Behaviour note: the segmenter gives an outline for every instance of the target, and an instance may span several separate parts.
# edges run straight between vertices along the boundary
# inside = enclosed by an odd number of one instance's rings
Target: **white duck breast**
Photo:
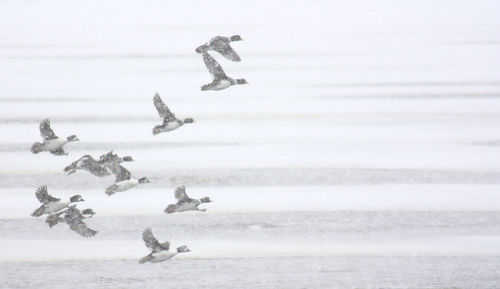
[[[127,190],[138,185],[139,183],[137,179],[130,179],[128,180],[120,181],[115,183],[116,188],[113,190],[119,192]]]
[[[164,251],[155,252],[151,254],[152,258],[151,257],[150,262],[155,263],[161,262],[171,258],[178,254],[177,250],[172,252],[167,250],[162,250]]]
[[[220,82],[215,85],[213,89],[216,90],[220,90],[225,89],[231,86],[232,85],[231,81],[230,81],[226,79],[222,79],[224,80],[220,80]]]
[[[55,138],[57,139],[47,140],[44,146],[45,149],[51,151],[57,150],[63,147],[68,141],[67,139],[63,138]]]
[[[60,211],[69,206],[70,202],[65,202],[67,201],[62,202],[61,201],[57,202],[54,202],[48,203],[44,205],[44,211],[47,215],[48,214],[54,213]]]
[[[172,121],[167,124],[163,130],[164,131],[169,131],[174,130],[180,127],[182,125],[177,121]]]

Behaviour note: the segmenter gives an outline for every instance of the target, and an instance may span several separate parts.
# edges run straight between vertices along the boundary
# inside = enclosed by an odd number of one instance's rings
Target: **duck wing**
[[[116,169],[113,173],[115,173],[116,174],[115,183],[126,180],[128,180],[131,178],[131,174],[128,170],[123,167],[119,165],[118,165]]]
[[[153,99],[154,105],[160,116],[161,117],[164,119],[164,122],[168,120],[175,120],[175,116],[170,110],[167,105],[163,102],[159,94],[160,93],[156,93]]]
[[[185,186],[181,185],[183,186],[178,186],[175,190],[174,194],[176,199],[180,202],[188,202],[192,200],[193,199],[189,198],[185,190]]]
[[[38,187],[35,193],[36,196],[39,201],[44,204],[51,202],[61,201],[59,200],[61,199],[53,197],[49,193],[48,195],[47,186],[45,185]]]
[[[42,137],[45,141],[58,138],[53,131],[50,126],[50,120],[48,119],[44,119],[40,124],[40,132]]]
[[[154,236],[151,228],[148,228],[143,231],[143,239],[145,243],[146,247],[150,248],[155,252],[161,251],[164,250],[168,250],[171,243],[167,241],[163,243],[160,243]]]
[[[91,229],[80,219],[71,219],[68,223],[70,229],[74,231],[78,234],[84,237],[91,237],[96,235],[97,231]]]
[[[208,70],[212,75],[214,79],[223,79],[227,78],[227,76],[223,70],[220,64],[209,54],[205,52],[204,51],[203,56],[204,62]]]
[[[229,43],[219,41],[213,45],[213,50],[219,53],[224,57],[229,60],[237,62],[242,60],[241,59],[237,53],[232,48]]]

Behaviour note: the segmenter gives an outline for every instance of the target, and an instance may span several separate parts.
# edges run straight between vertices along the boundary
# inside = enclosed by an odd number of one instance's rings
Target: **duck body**
[[[213,80],[211,83],[203,85],[201,88],[202,91],[213,90],[222,90],[234,85],[239,84],[247,84],[248,82],[244,79],[235,79],[228,77],[224,71],[221,66],[211,55],[204,51],[202,54],[205,65],[212,76]]]
[[[179,212],[192,211],[201,211],[205,213],[206,209],[200,209],[198,206],[203,203],[207,203],[211,202],[210,198],[206,197],[199,199],[191,199],[187,194],[185,190],[185,186],[182,185],[177,187],[174,193],[175,197],[178,201],[176,204],[172,204],[168,205],[164,212],[168,214]]]
[[[61,138],[56,136],[54,132],[51,128],[49,119],[44,119],[40,124],[40,132],[42,137],[44,141],[42,143],[38,142],[34,143],[31,148],[31,151],[35,154],[45,151],[48,151],[55,155],[67,155],[63,148],[66,143],[79,140],[76,135],[72,135],[66,138]]]
[[[149,262],[153,263],[157,263],[162,262],[171,258],[178,254],[178,252],[176,251],[164,250],[157,252],[153,252],[143,258],[138,262],[142,263]]]
[[[138,179],[132,178],[130,172],[122,166],[118,165],[113,171],[116,176],[115,183],[107,188],[104,192],[110,196],[117,192],[120,192],[128,190],[142,183],[149,183],[150,181],[145,177]]]
[[[55,198],[48,193],[47,186],[44,185],[37,188],[35,194],[37,198],[42,204],[39,208],[32,213],[32,216],[38,217],[44,214],[50,214],[58,212],[66,208],[72,203],[84,201],[80,195],[75,195],[71,197],[69,201],[62,201],[58,198]]]
[[[153,99],[154,105],[160,117],[163,119],[163,123],[154,127],[152,131],[154,135],[164,132],[172,131],[182,126],[187,123],[192,123],[195,121],[191,118],[186,118],[182,120],[176,117],[174,113],[172,113],[168,107],[163,101],[158,93],[156,93]]]
[[[108,169],[104,166],[102,165],[91,156],[90,155],[86,155],[75,161],[69,165],[70,166],[65,167],[64,172],[68,173],[68,175],[73,173],[77,170],[85,170],[96,176],[101,177],[107,176],[111,174]]]
[[[139,263],[142,264],[146,262],[157,263],[170,259],[179,253],[190,252],[190,250],[184,245],[179,247],[174,250],[170,250],[170,242],[168,241],[161,243],[155,238],[152,232],[151,228],[147,228],[147,229],[143,231],[143,239],[145,243],[146,247],[151,248],[152,252],[139,260]]]
[[[196,48],[196,53],[204,53],[210,50],[216,51],[229,60],[237,62],[241,61],[241,58],[239,56],[230,45],[230,42],[235,41],[240,41],[243,39],[238,35],[234,35],[230,37],[216,36],[211,39],[206,43]]]

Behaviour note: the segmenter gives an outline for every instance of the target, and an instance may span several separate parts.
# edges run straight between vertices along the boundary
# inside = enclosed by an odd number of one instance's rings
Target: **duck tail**
[[[142,264],[146,262],[150,261],[151,257],[152,256],[148,255],[144,257],[139,260],[139,264]]]
[[[43,207],[41,207],[39,208],[32,213],[31,216],[36,217],[42,216],[43,214]]]
[[[31,148],[32,153],[36,154],[42,151],[42,143],[38,142],[37,142],[33,144]]]
[[[105,191],[105,193],[109,196],[113,195],[115,193],[114,188],[115,190],[115,186],[113,185],[109,186]]]

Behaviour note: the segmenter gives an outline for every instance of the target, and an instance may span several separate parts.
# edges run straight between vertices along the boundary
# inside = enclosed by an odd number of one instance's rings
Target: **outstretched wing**
[[[40,132],[43,139],[46,140],[56,139],[57,137],[52,129],[51,130],[50,124],[50,120],[48,119],[44,119],[40,124]]]
[[[169,248],[170,243],[167,241],[163,243],[160,243],[154,236],[151,228],[148,228],[143,231],[143,239],[145,243],[146,247],[150,248],[154,251],[152,252],[157,252],[163,250],[168,250]]]
[[[59,198],[55,198],[49,194],[48,195],[47,186],[45,185],[38,187],[35,194],[37,198],[40,202],[45,204],[46,203],[58,201],[60,200]]]
[[[206,66],[210,73],[211,74],[212,74],[214,79],[222,79],[227,78],[226,74],[225,73],[220,65],[212,56],[205,52],[204,54],[203,52],[203,58]]]
[[[68,224],[70,227],[70,229],[74,231],[80,235],[84,237],[91,237],[97,234],[97,231],[91,229],[87,227],[87,225],[80,219],[72,219],[72,220],[68,222]]]
[[[153,99],[154,105],[160,116],[161,117],[165,119],[163,120],[170,119],[175,119],[175,117],[168,107],[162,100],[159,94],[160,93],[156,93]]]
[[[175,194],[175,198],[179,201],[187,201],[191,200],[188,196],[185,190],[185,186],[181,185],[176,188],[174,194]]]
[[[118,182],[126,180],[129,180],[131,177],[131,175],[129,171],[123,167],[119,165],[118,165],[116,170],[113,172],[116,173],[115,183]]]
[[[220,42],[215,45],[214,46],[213,50],[219,53],[225,57],[226,59],[237,62],[242,60],[241,59],[239,56],[232,48],[229,44],[230,43]]]

